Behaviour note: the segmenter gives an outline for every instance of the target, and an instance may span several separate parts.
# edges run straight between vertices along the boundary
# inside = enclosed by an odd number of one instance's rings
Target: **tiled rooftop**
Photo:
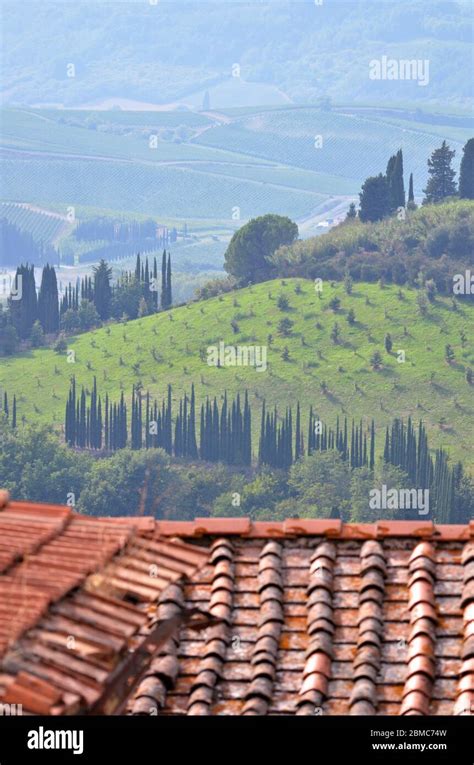
[[[343,714],[414,715],[468,714],[474,712],[474,526],[436,526],[429,522],[382,522],[372,525],[353,525],[334,520],[288,520],[283,523],[252,522],[248,519],[197,519],[193,521],[156,521],[151,518],[89,518],[62,507],[10,502],[0,494],[0,702],[22,703],[25,712],[60,714],[80,712],[181,715]]]

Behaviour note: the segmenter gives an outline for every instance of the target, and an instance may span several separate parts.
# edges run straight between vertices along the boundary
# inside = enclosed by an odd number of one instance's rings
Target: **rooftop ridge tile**
[[[454,715],[472,715],[474,711],[474,592],[472,576],[472,562],[474,558],[474,542],[470,542],[464,547],[462,555],[462,563],[464,572],[463,581],[463,587],[461,599],[461,607],[463,611],[463,638],[461,656],[462,661],[457,688],[457,696],[453,711]]]
[[[259,560],[258,588],[259,598],[259,618],[257,638],[253,648],[251,661],[252,667],[251,681],[246,693],[242,715],[266,715],[271,704],[277,665],[277,656],[284,616],[283,610],[282,545],[275,541],[269,541],[262,548]]]
[[[334,603],[333,589],[334,585],[334,565],[336,558],[336,550],[334,542],[324,541],[317,546],[310,559],[309,581],[307,588],[308,602],[314,603],[307,610],[307,631],[309,639],[301,684],[296,702],[296,715],[310,715],[315,714],[316,709],[321,707],[327,696],[333,656],[333,648],[332,644],[335,628]]]
[[[387,571],[384,550],[381,543],[377,541],[369,540],[362,544],[360,551],[361,585],[359,597],[358,634],[357,650],[353,665],[354,682],[349,701],[350,715],[372,715],[376,713],[378,707],[377,692],[377,679],[380,671],[381,661],[381,642],[384,631],[383,608],[383,598],[385,594],[385,587],[381,598],[377,595],[374,600],[367,591],[373,585],[369,579],[371,571],[378,571],[384,585]],[[369,653],[366,648],[371,648]]]
[[[408,641],[408,655],[407,670],[400,715],[428,715],[436,676],[435,659],[437,614],[434,590],[436,568],[430,565],[436,558],[435,549],[431,543],[423,541],[416,546],[410,555],[408,588],[409,592],[409,607],[411,629]],[[418,579],[420,568],[426,574],[426,578]],[[433,629],[426,628],[426,622],[433,622]],[[420,655],[424,661],[419,661]]]
[[[350,540],[381,539],[392,537],[434,539],[442,541],[463,541],[474,538],[474,521],[467,524],[436,524],[432,521],[405,521],[381,520],[374,523],[346,523],[338,519],[287,519],[281,522],[265,521],[253,521],[249,518],[201,518],[188,521],[156,520],[156,529],[159,534],[165,536],[175,535],[190,538],[219,535],[238,536],[245,538],[292,538],[308,536]]]
[[[202,658],[202,665],[192,685],[187,708],[187,714],[191,716],[209,715],[215,695],[216,686],[222,678],[224,666],[225,656],[229,643],[234,589],[234,549],[227,539],[216,539],[211,548],[211,562],[213,566],[211,589],[211,594],[208,612],[222,622],[206,632],[206,641]],[[214,642],[217,638],[223,645],[223,651],[217,654],[214,649]]]

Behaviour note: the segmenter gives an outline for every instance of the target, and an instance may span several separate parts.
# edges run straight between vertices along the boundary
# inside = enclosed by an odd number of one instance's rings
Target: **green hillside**
[[[276,280],[125,324],[109,326],[68,340],[68,346],[75,354],[75,363],[68,363],[66,356],[47,349],[30,351],[0,361],[0,386],[17,396],[19,417],[61,426],[71,374],[89,388],[96,374],[100,392],[118,399],[122,388],[128,397],[133,384],[140,384],[160,399],[170,382],[175,398],[195,384],[197,399],[249,389],[256,429],[261,398],[283,410],[286,404],[302,403],[305,420],[311,403],[321,418],[332,424],[339,413],[350,418],[375,417],[378,430],[396,416],[422,418],[428,427],[431,446],[443,446],[472,469],[474,462],[473,436],[474,404],[472,389],[465,380],[466,367],[474,367],[474,304],[461,303],[455,312],[450,299],[438,298],[425,317],[419,314],[414,290],[357,283],[348,296],[341,285],[324,284],[321,299],[310,280]],[[268,371],[239,367],[215,368],[207,365],[206,347],[221,342],[236,345],[268,345]],[[293,322],[288,336],[282,336],[277,326],[284,317]],[[371,358],[376,349],[382,354],[383,366],[377,371],[372,368]],[[456,358],[450,366],[445,360],[445,346],[451,344]],[[384,335],[390,332],[393,342],[392,355],[385,352]],[[288,297],[289,310],[282,310],[276,305],[280,294]],[[334,343],[330,334],[336,321],[340,330],[339,343]],[[341,306],[336,312],[328,306],[334,295],[340,298]],[[405,350],[406,363],[397,363],[397,350]],[[356,324],[349,325],[346,315],[353,308]],[[281,358],[286,345],[289,358]]]

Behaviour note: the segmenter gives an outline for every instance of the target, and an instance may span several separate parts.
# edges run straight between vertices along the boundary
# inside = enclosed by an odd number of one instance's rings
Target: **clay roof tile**
[[[402,702],[400,713],[402,715],[415,712],[423,715],[427,715],[429,711],[429,701],[425,695],[425,694],[419,691],[410,691],[404,698]]]
[[[331,659],[324,652],[318,652],[311,655],[306,662],[304,669],[303,676],[306,677],[315,672],[323,675],[329,679],[331,671]]]
[[[365,678],[361,678],[356,680],[353,687],[350,698],[350,705],[361,700],[367,701],[374,705],[377,697],[375,685],[372,681]]]
[[[417,558],[426,558],[432,561],[433,563],[436,562],[436,557],[435,550],[432,544],[426,541],[418,543],[411,553],[409,561],[411,565]]]

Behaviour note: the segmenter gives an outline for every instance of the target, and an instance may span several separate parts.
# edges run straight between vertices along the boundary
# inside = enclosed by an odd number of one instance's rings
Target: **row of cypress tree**
[[[369,177],[364,181],[360,195],[360,207],[359,216],[362,221],[376,221],[393,214],[398,210],[404,208],[413,209],[415,205],[413,182],[413,174],[410,174],[407,206],[405,196],[403,158],[402,148],[389,158],[385,174]],[[444,140],[440,147],[434,150],[428,160],[428,181],[424,193],[423,204],[434,204],[457,195],[462,199],[474,199],[474,138],[470,138],[465,144],[459,172],[459,185],[456,184],[456,172],[452,165],[456,153]],[[349,219],[356,216],[355,205],[351,205],[348,215]]]
[[[177,414],[173,417],[172,388],[168,386],[167,395],[160,405],[156,399],[152,400],[149,393],[144,394],[140,388],[133,387],[130,406],[130,415],[122,392],[119,403],[113,403],[106,394],[103,407],[101,397],[97,391],[97,382],[95,377],[90,394],[83,388],[79,394],[73,376],[66,405],[64,431],[67,444],[73,447],[112,451],[129,446],[133,449],[162,448],[171,455],[197,460],[220,461],[230,464],[251,464],[251,415],[247,392],[242,405],[239,393],[234,400],[228,401],[226,393],[220,410],[215,397],[212,402],[208,399],[201,405],[199,449],[197,444],[195,391],[192,385],[191,395],[179,398]]]
[[[13,396],[11,408],[10,409],[9,397],[7,391],[4,391],[2,396],[0,393],[0,412],[11,422],[11,426],[14,430],[17,426],[17,404],[16,397],[14,394]]]
[[[111,315],[111,304],[114,292],[119,286],[111,285],[112,272],[110,266],[102,260],[94,270],[93,276],[85,276],[74,286],[69,282],[60,301],[56,271],[54,267],[48,264],[43,268],[40,289],[36,290],[34,266],[28,264],[18,266],[13,283],[12,294],[8,302],[9,318],[20,339],[25,340],[30,338],[33,326],[38,320],[45,334],[55,334],[59,332],[61,316],[68,310],[78,311],[81,301],[87,300],[93,303],[101,320],[108,320]],[[170,254],[163,250],[161,273],[161,290],[158,289],[158,264],[155,256],[151,267],[147,257],[144,263],[138,253],[134,275],[130,273],[125,276],[130,279],[134,276],[142,288],[144,298],[150,310],[168,309],[172,304],[172,278]]]
[[[20,339],[28,339],[35,321],[39,321],[45,333],[56,333],[59,329],[59,310],[57,280],[54,267],[47,265],[43,268],[40,289],[37,295],[34,272],[34,266],[26,265],[18,266],[14,279],[12,294],[8,302],[9,313],[11,322],[15,328]]]
[[[146,303],[149,311],[167,310],[172,304],[172,277],[170,253],[164,250],[162,255],[161,274],[161,289],[159,289],[158,264],[156,256],[151,264],[147,257],[143,260],[140,254],[137,254],[135,267],[134,271],[123,271],[115,285],[111,283],[111,270],[106,261],[101,261],[98,266],[94,268],[94,276],[85,276],[73,286],[70,282],[66,288],[61,300],[60,311],[61,316],[68,310],[78,311],[81,300],[88,300],[94,304],[101,320],[108,320],[111,316],[111,307],[113,298],[117,291],[131,284],[134,279],[140,286],[142,296]]]
[[[336,422],[336,429],[328,428],[317,416],[310,406],[308,432],[308,454],[318,451],[337,450],[345,460],[349,461],[351,468],[368,467],[373,471],[375,464],[375,424],[373,419],[371,422],[369,438],[367,431],[364,427],[361,419],[358,425],[352,419],[350,445],[348,434],[348,422],[346,417],[342,426],[338,416]]]
[[[103,407],[95,377],[90,393],[83,388],[78,396],[76,382],[72,377],[65,415],[65,440],[71,446],[111,451],[129,446],[133,449],[163,448],[168,454],[183,458],[250,466],[252,462],[252,416],[247,391],[242,401],[239,393],[231,402],[225,392],[220,408],[215,396],[212,402],[209,398],[201,405],[199,417],[199,447],[197,433],[197,414],[194,385],[190,396],[184,395],[177,403],[177,412],[173,413],[172,386],[168,386],[166,397],[160,403],[138,387],[133,387],[130,408],[130,421],[123,391],[119,402],[113,403],[106,394]],[[397,418],[386,428],[383,458],[385,462],[401,469],[408,475],[412,488],[429,489],[431,506],[438,519],[451,520],[456,514],[457,496],[463,475],[461,464],[450,466],[447,454],[441,449],[431,456],[426,430],[422,421],[415,427],[410,417],[406,423]],[[344,419],[343,423],[337,418],[335,429],[319,420],[311,406],[308,419],[307,454],[337,450],[353,469],[364,467],[373,471],[375,467],[376,434],[374,420],[369,426]],[[295,419],[290,406],[281,418],[276,408],[269,412],[263,400],[258,451],[258,464],[286,470],[305,453],[300,405],[297,401]],[[5,409],[9,405],[5,397]]]
[[[429,490],[432,509],[436,509],[436,517],[441,521],[447,522],[454,517],[456,506],[456,490],[459,486],[463,475],[462,465],[459,463],[451,467],[446,452],[440,448],[436,451],[434,459],[430,453],[426,431],[423,422],[418,423],[418,435],[410,417],[406,425],[401,419],[394,419],[391,428],[386,428],[384,451],[384,460],[404,470],[408,475],[414,487]]]

